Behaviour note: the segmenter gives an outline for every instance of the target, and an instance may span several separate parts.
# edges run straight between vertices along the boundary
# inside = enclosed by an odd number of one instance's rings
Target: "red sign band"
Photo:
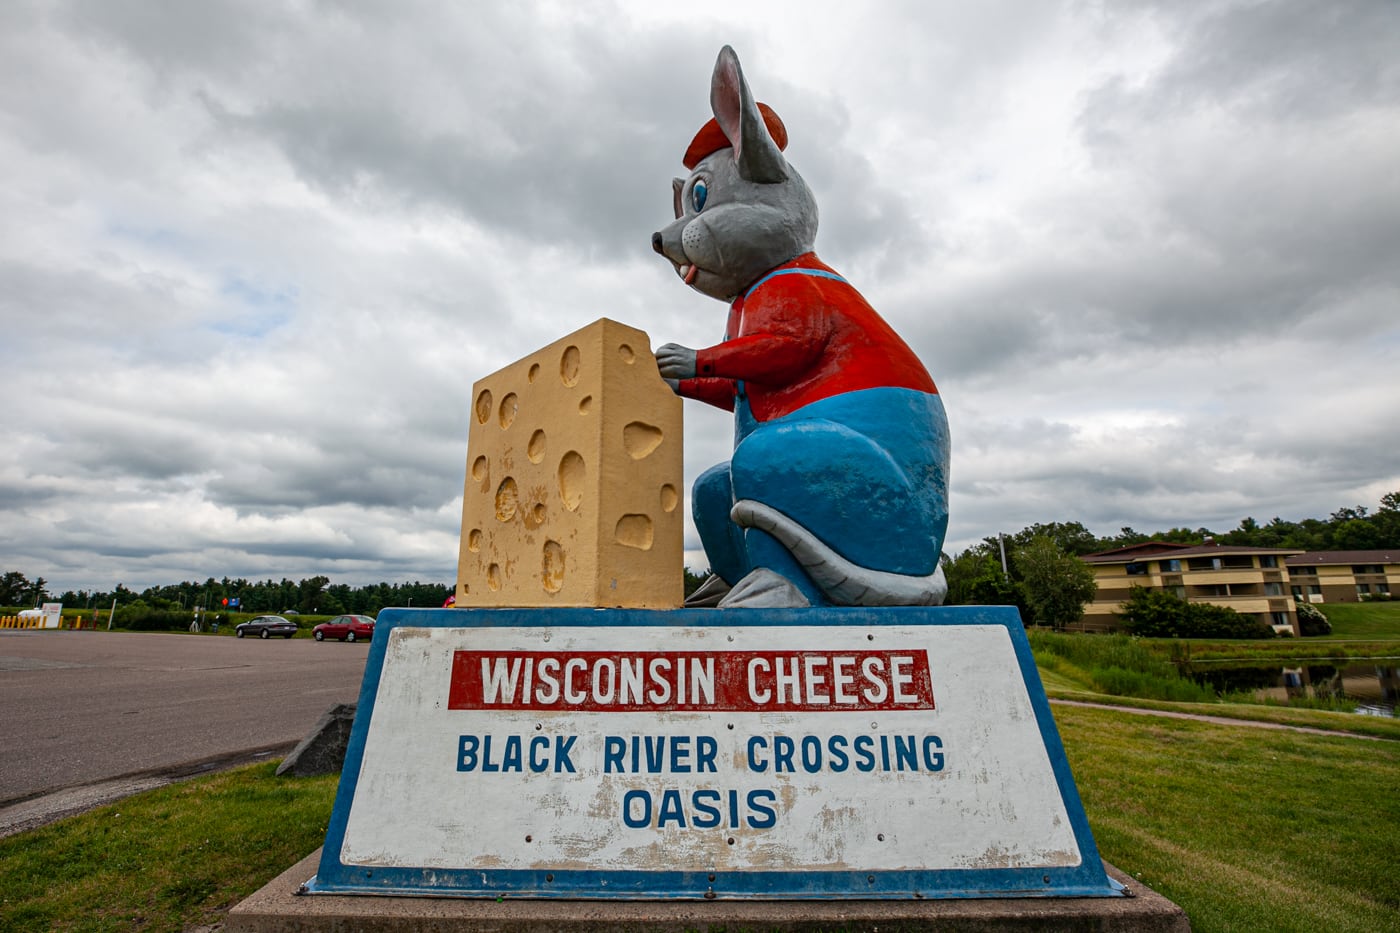
[[[912,650],[703,652],[596,652],[454,651],[447,707],[454,710],[567,710],[599,712],[722,711],[754,712],[773,711],[831,712],[934,709],[927,650]]]

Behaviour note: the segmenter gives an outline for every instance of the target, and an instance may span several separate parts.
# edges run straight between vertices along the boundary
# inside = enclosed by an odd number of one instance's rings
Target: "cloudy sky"
[[[790,156],[823,208],[818,254],[854,282],[925,360],[948,406],[954,439],[950,550],[1039,521],[1080,520],[1098,533],[1317,517],[1400,488],[1395,434],[1400,395],[1400,6],[1393,2],[1074,2],[739,3],[161,2],[7,2],[0,6],[0,330],[5,371],[0,421],[0,568],[46,578],[53,590],[147,585],[225,575],[262,579],[325,574],[340,583],[454,579],[472,382],[601,316],[643,328],[659,343],[710,346],[722,334],[725,306],[686,289],[648,243],[671,214],[670,180],[708,109],[709,74],[721,44],[735,46],[754,92],[785,118]],[[729,415],[686,404],[686,481],[728,455]]]

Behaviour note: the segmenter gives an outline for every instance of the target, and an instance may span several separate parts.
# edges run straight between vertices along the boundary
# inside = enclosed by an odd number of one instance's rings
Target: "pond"
[[[1197,682],[1211,686],[1222,695],[1233,692],[1251,693],[1256,699],[1285,703],[1297,700],[1345,699],[1357,703],[1357,713],[1385,716],[1400,716],[1400,659],[1330,659],[1314,662],[1296,661],[1286,666],[1256,663],[1193,661],[1182,672]]]

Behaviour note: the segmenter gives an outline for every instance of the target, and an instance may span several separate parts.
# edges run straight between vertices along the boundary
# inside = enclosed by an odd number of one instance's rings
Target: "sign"
[[[1103,871],[1014,608],[749,610],[386,610],[379,618],[325,849],[311,892],[603,898],[889,898],[1120,893]]]

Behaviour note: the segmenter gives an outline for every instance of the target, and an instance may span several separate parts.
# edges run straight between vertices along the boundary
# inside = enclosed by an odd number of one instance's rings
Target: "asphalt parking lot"
[[[89,785],[125,776],[180,769],[197,763],[283,753],[306,735],[330,706],[356,701],[368,651],[366,643],[315,642],[309,639],[240,639],[222,636],[71,631],[0,631],[0,808],[62,789]]]

